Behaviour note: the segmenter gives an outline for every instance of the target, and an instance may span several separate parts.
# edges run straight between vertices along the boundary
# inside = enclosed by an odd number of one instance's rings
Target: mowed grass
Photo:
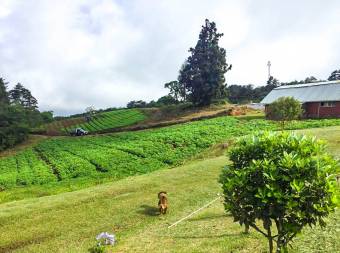
[[[310,129],[296,130],[297,133],[303,133],[307,135],[314,136],[315,136],[320,139],[327,141],[327,150],[331,153],[337,158],[339,159],[340,157],[340,126],[330,126],[332,127],[320,128],[314,128]]]
[[[267,242],[263,237],[253,230],[247,235],[242,233],[243,229],[229,216],[224,211],[222,202],[219,200],[196,215],[172,228],[168,229],[169,225],[214,199],[220,191],[220,186],[217,181],[221,169],[228,161],[226,155],[214,158],[191,162],[183,166],[171,169],[164,169],[145,175],[130,177],[119,181],[68,193],[13,202],[0,205],[0,252],[86,252],[89,247],[94,245],[96,235],[104,231],[115,233],[117,237],[117,246],[107,248],[110,252],[267,252]],[[340,213],[338,209],[328,220],[328,227],[324,230],[319,228],[307,229],[294,241],[292,252],[339,252],[340,248],[338,233],[340,229]],[[340,140],[340,127],[327,127],[329,128],[303,130],[304,133],[320,136],[330,141],[329,149],[334,155],[338,155],[340,151],[340,146],[335,144]],[[170,204],[169,213],[164,216],[159,216],[157,210],[157,193],[162,190],[168,191]]]

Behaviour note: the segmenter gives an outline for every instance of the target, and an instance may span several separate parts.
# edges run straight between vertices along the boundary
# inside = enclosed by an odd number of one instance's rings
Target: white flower
[[[104,244],[107,245],[114,245],[115,243],[115,236],[114,234],[110,234],[106,232],[103,232],[98,235],[97,235],[96,239],[99,240],[104,240]]]

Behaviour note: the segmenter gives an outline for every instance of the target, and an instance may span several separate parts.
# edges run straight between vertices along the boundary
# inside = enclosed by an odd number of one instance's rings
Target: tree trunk
[[[277,248],[276,253],[288,252],[287,251],[287,243],[285,242],[283,233],[282,228],[283,227],[282,220],[280,217],[278,220],[275,220],[278,233],[277,243],[276,244]]]
[[[243,233],[248,234],[249,232],[249,224],[246,223],[245,226],[245,232]]]
[[[273,239],[271,235],[271,230],[270,225],[268,229],[267,232],[268,230],[268,235],[269,249],[269,253],[273,253]]]

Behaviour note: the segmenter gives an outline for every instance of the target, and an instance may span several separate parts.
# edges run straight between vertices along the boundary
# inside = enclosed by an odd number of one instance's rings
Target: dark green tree
[[[340,69],[338,70],[336,70],[332,72],[328,79],[330,81],[340,80]]]
[[[178,103],[178,101],[174,99],[175,98],[169,95],[166,96],[163,96],[158,99],[156,103],[159,106],[168,105],[172,105]]]
[[[272,76],[271,75],[267,81],[267,85],[272,87],[275,88],[281,85],[278,79],[277,79]]]
[[[206,19],[199,36],[199,39],[195,47],[189,49],[190,55],[180,70],[178,81],[184,86],[190,100],[195,105],[202,106],[211,104],[212,100],[218,97],[225,89],[225,78],[224,76],[227,71],[231,69],[231,65],[226,64],[226,53],[225,49],[220,47],[218,43],[223,34],[217,32],[216,24]]]
[[[312,76],[308,77],[307,77],[303,80],[298,81],[296,80],[288,82],[283,83],[282,81],[281,85],[293,85],[304,84],[308,83],[323,82],[324,80],[317,79],[316,77]]]
[[[9,97],[11,104],[18,104],[22,105],[22,91],[24,87],[19,82],[13,89],[9,91]]]
[[[9,97],[12,104],[18,104],[26,108],[33,109],[37,109],[37,99],[31,94],[30,90],[26,89],[22,84],[18,83],[13,89],[9,91]]]
[[[292,240],[304,227],[318,224],[325,226],[324,218],[336,208],[337,198],[336,176],[339,171],[339,163],[326,153],[324,143],[312,137],[297,135],[286,132],[266,132],[256,134],[240,139],[229,152],[231,164],[225,167],[220,178],[223,190],[226,209],[240,225],[250,226],[263,235],[268,239],[270,253],[274,252],[274,242],[276,242],[277,253],[288,252],[288,246]]]
[[[183,84],[177,81],[172,81],[167,83],[163,86],[168,89],[169,89],[169,94],[177,103],[185,100],[185,89]]]
[[[23,92],[22,96],[23,100],[23,105],[25,108],[36,109],[38,108],[37,104],[38,104],[37,100],[31,93],[28,89],[24,88],[22,92]]]
[[[147,104],[146,102],[142,100],[139,100],[137,101],[134,100],[127,103],[127,108],[144,108],[148,105]]]
[[[41,112],[40,114],[43,122],[45,123],[49,123],[53,121],[53,111],[43,111],[45,112]]]
[[[9,101],[7,89],[7,84],[3,78],[0,78],[0,106],[8,105],[9,103]]]

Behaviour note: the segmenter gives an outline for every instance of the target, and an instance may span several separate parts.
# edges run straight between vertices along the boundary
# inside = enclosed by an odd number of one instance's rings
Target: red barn
[[[338,81],[334,81],[304,84],[283,86],[278,87],[273,90],[260,102],[266,106],[281,97],[292,97],[300,101],[304,110],[306,118],[340,118],[340,80]]]

